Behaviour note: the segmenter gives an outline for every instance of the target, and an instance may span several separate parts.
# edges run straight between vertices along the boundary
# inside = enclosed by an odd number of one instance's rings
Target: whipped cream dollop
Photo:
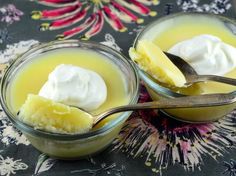
[[[170,48],[168,52],[169,52],[176,55],[181,57],[191,65],[196,71],[199,74],[223,75],[229,72],[235,68],[236,64],[236,48],[230,45],[225,43],[219,38],[215,36],[206,34],[202,34],[204,35],[199,35],[187,40],[185,40],[176,44],[172,47]]]
[[[76,66],[70,65],[61,64],[56,67],[49,75],[47,82],[43,86],[39,92],[39,95],[52,100],[58,102],[68,105],[79,107],[87,111],[91,111],[96,109],[105,102],[107,95],[107,88],[105,83],[103,79],[100,75],[93,71]]]

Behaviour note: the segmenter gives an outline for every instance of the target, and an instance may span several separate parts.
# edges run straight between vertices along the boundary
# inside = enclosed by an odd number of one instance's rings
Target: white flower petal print
[[[21,144],[28,145],[30,144],[26,137],[21,133],[18,131],[10,124],[11,125],[6,126],[0,133],[1,134],[0,136],[1,142],[5,144],[5,145],[9,145],[11,143],[15,143],[13,144],[17,145]]]
[[[14,127],[13,126],[11,122],[7,119],[6,120],[6,116],[1,109],[1,106],[0,108],[1,112],[0,113],[0,142],[1,142],[6,145],[9,145],[13,143],[13,144],[17,145],[22,144],[27,145],[31,144],[29,142],[23,134]]]
[[[1,107],[0,105],[0,122],[3,118],[4,120],[6,116]]]
[[[112,48],[118,51],[119,51],[123,50],[117,45],[115,40],[113,36],[111,34],[107,33],[106,35],[105,33],[105,41],[99,42],[102,44]]]
[[[8,63],[16,58],[16,57],[25,52],[34,45],[38,44],[39,42],[35,40],[28,40],[26,41],[20,41],[20,42],[9,45],[7,45],[5,50],[0,52],[0,64],[4,64]]]
[[[3,22],[7,23],[8,25],[20,20],[20,18],[24,13],[15,7],[15,5],[11,4],[9,4],[0,8],[0,21]]]
[[[34,175],[38,175],[43,172],[50,170],[53,166],[55,164],[56,160],[51,158],[44,154],[40,154],[42,155],[39,155],[37,163],[35,169]]]
[[[21,170],[26,170],[28,167],[29,166],[22,162],[21,163],[21,159],[15,160],[13,160],[13,158],[6,157],[5,160],[1,154],[0,156],[0,175],[3,176],[10,176],[12,174],[16,175],[16,171]]]
[[[187,12],[193,11],[202,12],[208,12],[216,14],[222,14],[224,13],[232,7],[230,0],[214,0],[210,3],[206,4],[204,4],[204,1],[198,0],[176,0],[177,4],[181,9],[182,11]]]

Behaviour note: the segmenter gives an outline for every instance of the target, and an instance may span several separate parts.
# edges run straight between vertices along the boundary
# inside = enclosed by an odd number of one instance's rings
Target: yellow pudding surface
[[[113,107],[128,104],[130,98],[127,94],[127,88],[125,83],[124,76],[116,65],[110,61],[104,56],[94,52],[86,50],[73,48],[67,49],[59,49],[42,54],[38,56],[34,60],[27,63],[22,66],[16,75],[11,81],[11,85],[9,91],[9,101],[15,113],[17,113],[26,100],[28,94],[38,94],[39,91],[48,78],[49,73],[53,71],[56,66],[60,64],[69,64],[82,67],[88,69],[92,70],[98,73],[104,80],[106,84],[107,88],[107,98],[105,102],[97,109],[90,113],[99,113]],[[99,125],[102,125],[115,116],[110,116],[112,117],[104,121]]]
[[[203,15],[197,17],[197,23],[190,14],[190,16],[185,15],[186,16],[178,17],[174,19],[170,19],[160,23],[155,27],[155,25],[151,31],[144,35],[142,39],[147,39],[147,38],[151,40],[160,47],[163,51],[167,51],[170,48],[177,43],[201,34],[206,34],[213,35],[220,38],[224,42],[236,47],[236,36],[228,29],[227,29],[223,23],[215,18],[210,18]],[[235,91],[235,86],[232,86],[225,84],[213,82],[209,82],[205,83],[201,83],[195,84],[187,88],[177,89],[173,89],[177,92],[185,94],[197,94],[202,93],[200,94],[213,93],[223,93]],[[236,68],[234,70],[223,76],[229,77],[236,78]]]

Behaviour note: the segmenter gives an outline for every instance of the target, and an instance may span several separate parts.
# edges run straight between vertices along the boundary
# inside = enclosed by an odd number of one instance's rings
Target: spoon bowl
[[[193,84],[194,83],[209,81],[212,81],[219,82],[227,84],[236,86],[236,79],[221,76],[213,75],[199,75],[190,64],[188,64],[185,60],[178,56],[165,52],[164,52],[165,54],[178,69],[182,72],[185,77],[187,82],[186,81],[185,86],[189,86]]]

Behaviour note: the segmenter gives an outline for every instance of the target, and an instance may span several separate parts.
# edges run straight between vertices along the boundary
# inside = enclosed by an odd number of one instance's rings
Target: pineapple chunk
[[[92,127],[93,123],[93,117],[87,113],[76,108],[72,107],[59,103],[53,101],[42,97],[37,95],[29,94],[25,102],[21,108],[18,117],[19,119],[28,124],[35,127],[36,129],[40,129],[52,132],[61,133],[85,133],[89,131]]]
[[[154,78],[159,81],[163,83],[165,83],[171,86],[179,87],[183,87],[186,82],[185,76],[182,73],[169,59],[162,51],[160,48],[151,41],[145,40],[140,40],[138,43],[136,50],[134,49],[136,48],[130,48],[129,53],[131,59],[139,64],[140,68],[147,72],[149,74]]]

